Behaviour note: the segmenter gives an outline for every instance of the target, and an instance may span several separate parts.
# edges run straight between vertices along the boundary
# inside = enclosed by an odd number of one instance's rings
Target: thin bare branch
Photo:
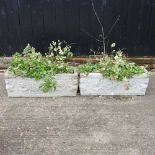
[[[97,19],[97,20],[101,27],[102,33],[102,40],[103,38],[102,42],[104,50],[104,55],[106,51],[105,39],[105,36],[104,27],[101,21],[97,12],[95,8],[94,2],[95,1],[91,0],[93,10]]]
[[[99,24],[100,25],[102,34],[99,36],[99,39],[95,37],[87,31],[84,29],[81,30],[88,35],[88,36],[92,38],[98,42],[102,43],[101,50],[103,50],[103,53],[106,54],[106,50],[109,42],[108,40],[107,45],[106,44],[107,39],[111,33],[118,22],[119,22],[120,16],[118,16],[114,23],[109,30],[107,34],[105,34],[104,27],[104,25],[101,20],[97,12],[95,7],[94,0],[90,0],[91,2],[93,11]]]
[[[82,27],[82,31],[87,34],[87,35],[93,39],[94,39],[99,42],[103,42],[103,41],[98,39],[91,34],[83,28]]]
[[[120,16],[118,16],[113,24],[108,32],[105,37],[105,41],[107,39],[113,30],[116,25],[119,21],[120,20]]]
[[[95,8],[94,1],[92,0],[91,1],[93,9],[94,12],[98,22],[99,23],[101,27],[103,27],[102,23],[97,12]]]

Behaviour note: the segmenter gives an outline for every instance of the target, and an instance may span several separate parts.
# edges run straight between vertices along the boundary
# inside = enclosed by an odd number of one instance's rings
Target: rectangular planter
[[[15,77],[11,75],[6,72],[5,75],[5,80],[6,88],[8,95],[8,97],[47,97],[66,96],[75,96],[77,95],[78,85],[78,77],[77,73],[73,74],[57,74],[55,77],[55,79],[57,83],[56,90],[51,90],[47,93],[42,92],[39,88],[40,84],[44,81],[40,80],[38,81],[34,79],[22,77]]]
[[[106,95],[141,95],[145,95],[147,87],[148,87],[149,79],[147,73],[145,73],[141,75],[135,76],[127,81],[114,81],[104,78],[103,78],[102,74],[98,73],[89,73],[87,76],[82,74],[80,76],[80,92],[82,96],[97,95],[95,96]]]

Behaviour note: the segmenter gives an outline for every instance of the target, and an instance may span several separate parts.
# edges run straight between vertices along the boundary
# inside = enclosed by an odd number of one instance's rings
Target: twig
[[[84,29],[81,30],[88,35],[88,36],[101,43],[102,43],[101,50],[103,50],[103,53],[106,54],[106,51],[109,41],[108,41],[106,46],[106,41],[109,36],[118,22],[119,22],[120,18],[120,16],[117,17],[114,23],[109,30],[107,34],[105,34],[104,27],[104,25],[103,25],[97,12],[94,4],[94,0],[91,0],[91,4],[92,4],[93,11],[99,24],[101,28],[102,33],[101,36],[102,40],[97,38]]]
[[[97,19],[98,23],[100,24],[102,32],[102,42],[104,51],[104,55],[106,53],[106,49],[105,40],[105,36],[104,27],[101,21],[97,12],[95,8],[94,2],[95,1],[91,0],[93,10]]]
[[[111,27],[107,34],[106,33],[105,40],[109,37],[109,36],[116,25],[119,21],[120,19],[120,14],[116,19],[114,23]]]
[[[82,27],[82,31],[88,35],[90,37],[94,39],[99,42],[103,42],[103,41],[98,39],[91,34],[83,28]]]

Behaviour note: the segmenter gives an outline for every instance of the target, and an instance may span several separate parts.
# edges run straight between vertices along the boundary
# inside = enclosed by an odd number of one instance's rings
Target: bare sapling
[[[99,38],[98,38],[94,36],[84,29],[81,30],[88,35],[88,36],[92,38],[103,45],[101,45],[101,49],[103,52],[103,54],[106,54],[107,50],[107,42],[108,38],[117,24],[118,23],[120,19],[120,15],[118,16],[110,28],[106,34],[105,31],[104,25],[97,12],[95,7],[94,0],[91,0],[91,3],[93,11],[95,15],[96,19],[100,26],[101,30],[101,34]]]

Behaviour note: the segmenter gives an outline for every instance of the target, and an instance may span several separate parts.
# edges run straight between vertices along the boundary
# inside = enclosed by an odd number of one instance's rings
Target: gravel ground
[[[126,97],[79,97],[47,98],[8,98],[6,93],[3,75],[1,72],[0,77],[0,155],[155,155],[155,75],[151,76],[148,90],[146,96]]]

